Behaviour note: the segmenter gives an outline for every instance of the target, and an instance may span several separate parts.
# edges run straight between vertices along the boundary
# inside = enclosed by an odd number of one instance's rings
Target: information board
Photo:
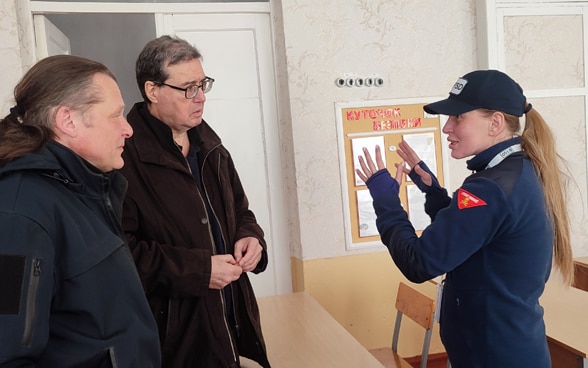
[[[340,170],[343,193],[346,239],[346,249],[354,249],[362,247],[378,246],[382,245],[375,223],[376,218],[372,203],[372,199],[366,186],[354,170],[360,167],[358,157],[363,154],[363,147],[367,148],[375,161],[375,147],[380,146],[385,165],[394,177],[397,166],[402,160],[396,152],[397,146],[402,140],[407,141],[420,157],[436,175],[441,185],[445,185],[447,161],[447,144],[442,139],[441,128],[447,118],[443,116],[426,114],[423,109],[424,104],[441,99],[386,100],[354,102],[335,102],[339,149]],[[402,205],[406,210],[413,225],[419,234],[431,221],[424,211],[424,195],[405,174],[399,193]]]

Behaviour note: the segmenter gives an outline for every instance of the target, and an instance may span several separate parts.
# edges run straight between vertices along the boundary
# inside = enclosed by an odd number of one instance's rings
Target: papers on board
[[[426,213],[424,209],[425,198],[425,194],[420,191],[416,185],[407,185],[407,195],[408,209],[409,219],[414,227],[417,231],[425,229],[430,223],[430,217]]]
[[[355,171],[357,169],[361,169],[358,157],[360,156],[364,156],[363,148],[367,148],[368,151],[375,164],[376,160],[375,151],[376,146],[380,147],[382,153],[382,157],[384,162],[384,166],[386,166],[385,150],[384,143],[384,136],[377,136],[375,137],[355,138],[351,140],[352,148],[352,152],[354,160],[354,167],[355,185],[357,186],[366,185],[363,181]]]
[[[375,211],[372,203],[373,201],[368,189],[364,190],[360,190],[356,192],[357,200],[359,232],[360,237],[376,236],[379,234],[376,225],[376,216]]]
[[[415,152],[426,164],[436,177],[437,175],[437,167],[436,150],[433,131],[427,133],[411,134],[407,134],[403,135],[403,139],[410,145]]]
[[[359,236],[362,237],[377,236],[378,232],[376,226],[376,216],[373,206],[373,201],[368,189],[363,189],[356,192],[358,214]],[[437,165],[436,150],[433,132],[415,134],[407,134],[403,135],[403,139],[411,146],[416,153],[427,165],[434,174],[437,175]],[[376,145],[380,147],[385,167],[386,165],[386,156],[389,150],[385,147],[384,136],[355,138],[351,140],[352,148],[352,153],[354,157],[354,170],[355,186],[361,186],[366,185],[355,171],[357,169],[361,169],[358,156],[364,156],[364,147],[368,150],[374,163],[376,159],[375,155],[376,149]],[[423,231],[430,223],[430,217],[424,212],[425,195],[420,191],[416,185],[408,184],[406,188],[407,214],[416,231]],[[394,152],[396,147],[391,147],[390,151]],[[410,181],[407,174],[404,180]]]

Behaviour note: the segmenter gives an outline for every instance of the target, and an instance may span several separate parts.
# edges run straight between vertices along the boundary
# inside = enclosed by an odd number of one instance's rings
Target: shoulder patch
[[[460,188],[458,191],[458,207],[460,210],[463,209],[487,205],[487,203],[483,200],[470,193],[465,190]]]
[[[19,313],[24,278],[26,257],[23,255],[0,254],[0,294],[2,297],[0,300],[0,315],[9,314],[13,314],[15,315]]]

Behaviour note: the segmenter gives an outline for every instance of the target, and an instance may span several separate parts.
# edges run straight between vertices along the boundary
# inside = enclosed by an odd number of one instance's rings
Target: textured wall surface
[[[476,68],[476,18],[474,2],[440,2],[433,0],[417,2],[374,0],[353,0],[343,3],[335,0],[283,0],[272,2],[278,84],[280,91],[281,133],[291,212],[290,225],[290,254],[303,259],[325,258],[349,254],[345,247],[344,220],[335,111],[334,104],[338,102],[429,97],[444,97],[456,78]],[[526,89],[569,88],[583,87],[584,74],[582,18],[573,16],[533,16],[508,18],[505,22],[505,45],[510,51],[506,56],[506,68]],[[30,63],[33,45],[28,1],[0,1],[0,74],[5,86],[12,86]],[[581,116],[581,102],[575,101],[577,107],[567,112],[576,126],[566,125],[565,130],[575,132],[570,135],[557,134],[564,150],[582,150],[579,156],[572,151],[563,156],[570,159],[580,198],[573,200],[573,218],[584,216],[586,200],[586,148]],[[338,88],[333,81],[340,76],[353,73],[359,76],[379,75],[385,84],[379,88]],[[464,161],[449,161],[449,188],[456,188],[467,174]],[[0,106],[4,112],[11,104],[12,87],[0,89]],[[577,253],[587,254],[586,237],[578,226],[574,226],[575,237],[579,237]],[[560,117],[557,110],[541,110],[554,125]],[[21,21],[17,22],[16,12],[21,13]]]
[[[333,0],[316,1],[310,0],[282,0],[285,46],[287,62],[289,103],[295,166],[300,228],[300,244],[292,244],[292,253],[303,259],[311,259],[346,255],[341,183],[338,152],[337,132],[334,103],[338,102],[423,97],[445,97],[456,79],[476,67],[475,12],[472,1],[458,2],[442,2],[431,0],[416,2],[377,0],[357,0],[344,2]],[[385,80],[382,88],[337,88],[334,79],[347,73],[355,73],[360,76],[379,75]],[[456,178],[455,188],[463,178],[465,162],[454,162],[451,166],[452,178]]]
[[[398,282],[404,280],[385,252],[361,254],[372,250],[347,251],[345,247],[344,221],[335,107],[335,102],[445,97],[458,76],[477,68],[476,19],[474,0],[459,1],[351,0],[271,0],[276,71],[279,94],[280,136],[288,192],[290,253],[297,258],[295,280],[301,289],[306,289],[368,348],[386,346],[391,335],[391,304]],[[584,72],[582,19],[578,16],[510,17],[505,22],[506,69],[527,91],[584,87]],[[576,255],[588,255],[588,236],[585,224],[587,200],[585,102],[582,96],[562,96],[557,98],[531,97],[530,101],[544,116],[555,132],[559,148],[572,174],[569,190],[574,246]],[[12,88],[31,63],[34,45],[28,0],[0,0],[0,111],[5,113],[11,105]],[[338,88],[334,82],[336,78],[351,73],[361,76],[377,75],[383,78],[384,86],[377,88]],[[449,187],[455,189],[467,174],[464,161],[449,160]],[[441,348],[435,344],[433,351]]]
[[[15,0],[4,0],[0,2],[0,78],[5,86],[12,86],[9,88],[2,88],[0,91],[0,115],[4,118],[8,109],[13,103],[12,89],[22,74],[23,68],[21,58],[21,51],[22,45],[19,45],[18,26]]]
[[[553,16],[540,15],[510,16],[504,18],[504,42],[506,71],[522,85],[528,97],[534,94],[544,95],[553,97],[529,98],[534,107],[544,118],[554,133],[558,151],[563,158],[562,166],[568,175],[567,195],[574,252],[576,256],[588,256],[588,231],[586,224],[588,197],[585,97],[577,95],[579,89],[585,88],[584,41],[583,20],[581,15],[570,14]]]

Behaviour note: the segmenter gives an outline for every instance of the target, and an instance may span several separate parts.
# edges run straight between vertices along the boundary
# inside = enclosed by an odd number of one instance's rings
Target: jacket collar
[[[139,102],[134,105],[128,115],[128,120],[134,131],[134,135],[130,138],[136,146],[142,160],[166,166],[174,166],[178,164],[178,158],[183,165],[185,161],[178,147],[173,139],[173,135],[170,127],[150,113],[145,102]],[[222,143],[220,138],[203,119],[202,123],[188,131],[188,136],[193,149],[203,154],[207,153],[215,147]],[[174,159],[170,162],[170,157],[161,154],[161,146],[166,151],[173,155]]]
[[[123,195],[126,188],[126,180],[116,170],[109,173],[104,173],[99,170],[67,147],[51,139],[40,149],[35,152],[30,153],[20,157],[12,161],[0,168],[0,176],[14,172],[20,172],[24,171],[37,172],[45,176],[61,181],[71,189],[77,192],[88,194],[92,196],[100,196],[105,191],[112,187],[118,197]]]
[[[521,137],[515,137],[499,143],[481,152],[468,161],[466,161],[468,169],[474,171],[479,171],[484,170],[490,161],[499,153],[505,149],[513,145],[521,143]]]

